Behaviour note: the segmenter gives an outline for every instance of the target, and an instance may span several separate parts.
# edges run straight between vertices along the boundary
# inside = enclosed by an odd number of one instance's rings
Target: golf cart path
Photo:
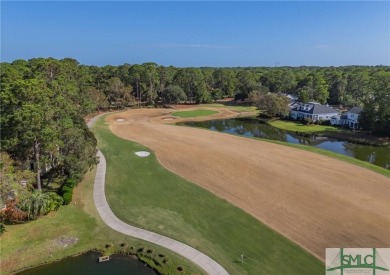
[[[156,244],[171,250],[196,264],[209,274],[217,274],[215,275],[229,274],[220,264],[201,252],[183,243],[156,233],[129,225],[117,218],[110,208],[105,195],[105,185],[106,165],[106,161],[104,156],[99,149],[97,155],[99,158],[99,163],[97,166],[97,170],[94,182],[94,188],[93,193],[95,206],[100,216],[104,222],[106,224],[113,229],[124,234]],[[88,127],[92,126],[100,115],[98,115],[92,119],[87,123]]]

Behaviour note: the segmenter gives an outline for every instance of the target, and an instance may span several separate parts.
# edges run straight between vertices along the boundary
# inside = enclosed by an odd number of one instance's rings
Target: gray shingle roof
[[[296,106],[291,110],[309,114],[317,114],[336,113],[337,115],[337,111],[330,107],[316,103],[310,103],[306,104],[303,104]]]
[[[348,111],[349,113],[360,114],[362,112],[362,108],[358,107],[354,107],[352,108]]]

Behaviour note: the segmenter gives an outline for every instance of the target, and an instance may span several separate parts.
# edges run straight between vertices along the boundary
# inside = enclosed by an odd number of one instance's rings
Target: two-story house
[[[334,125],[347,126],[352,129],[357,129],[359,126],[359,117],[362,111],[362,108],[358,107],[353,107],[348,111],[344,113],[340,116],[341,115],[332,116],[330,122],[331,125]]]
[[[338,115],[338,112],[332,108],[328,106],[326,106],[316,102],[310,102],[308,103],[296,103],[293,108],[292,108],[290,113],[290,117],[297,120],[302,120],[306,118],[310,118],[314,121],[323,120],[323,121],[328,120],[330,120],[332,116],[334,116]]]

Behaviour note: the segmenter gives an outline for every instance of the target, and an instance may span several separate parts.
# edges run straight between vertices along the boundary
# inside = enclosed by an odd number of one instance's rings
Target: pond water
[[[316,147],[359,159],[385,168],[390,170],[390,147],[382,147],[367,145],[355,144],[347,141],[324,137],[313,136],[309,137],[302,137],[295,133],[282,130],[267,124],[261,123],[255,119],[242,119],[236,119],[217,120],[198,122],[188,122],[180,123],[183,125],[199,127],[221,132],[250,137],[256,137],[296,144],[302,144]]]
[[[88,274],[92,275],[124,274],[151,275],[157,274],[155,271],[148,267],[144,266],[144,264],[137,260],[124,255],[113,255],[109,262],[97,263],[97,260],[101,253],[93,252],[89,252],[79,256],[67,258],[63,260],[49,264],[26,270],[17,274],[24,275],[70,275],[68,274],[77,275],[83,275]]]

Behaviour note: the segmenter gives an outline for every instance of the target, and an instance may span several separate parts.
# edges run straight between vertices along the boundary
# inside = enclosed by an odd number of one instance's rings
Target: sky
[[[191,2],[187,1],[175,2],[133,2],[129,1],[111,2],[98,1],[40,2],[1,1],[1,61],[8,62],[18,59],[28,59],[37,57],[76,58],[81,64],[98,65],[141,64],[147,62],[154,62],[165,66],[192,67],[206,66],[215,67],[258,66],[299,66],[390,65],[390,2],[386,1],[380,2],[300,1],[222,2]]]

